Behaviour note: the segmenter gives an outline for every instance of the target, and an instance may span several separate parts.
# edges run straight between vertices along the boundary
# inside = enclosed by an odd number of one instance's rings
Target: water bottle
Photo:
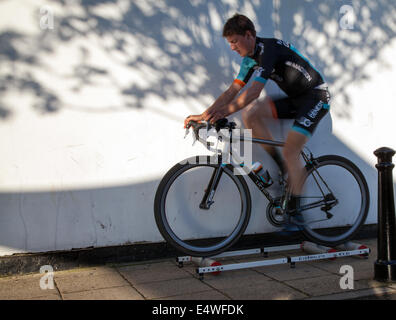
[[[273,183],[273,182],[268,171],[266,170],[264,171],[262,164],[259,162],[255,162],[252,167],[252,171],[260,177],[262,181],[265,185],[265,187],[268,187],[272,185]]]

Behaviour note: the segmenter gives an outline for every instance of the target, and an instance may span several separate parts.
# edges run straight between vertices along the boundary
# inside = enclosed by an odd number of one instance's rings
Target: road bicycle
[[[163,177],[156,192],[154,204],[155,221],[162,236],[170,245],[188,255],[199,257],[209,257],[222,253],[235,244],[246,230],[251,216],[252,200],[246,177],[250,178],[253,183],[268,200],[267,207],[262,210],[273,227],[280,229],[289,223],[293,212],[287,210],[287,202],[289,195],[286,178],[281,175],[273,180],[268,174],[265,179],[254,171],[235,150],[235,141],[270,145],[283,148],[284,142],[256,138],[246,135],[236,134],[236,124],[225,119],[221,119],[214,124],[190,122],[194,138],[215,154],[191,157],[176,164]],[[305,164],[304,192],[300,200],[301,223],[296,222],[299,231],[310,241],[329,247],[337,246],[352,239],[366,220],[370,201],[368,186],[364,176],[357,166],[349,160],[338,155],[327,155],[316,157],[306,146],[300,154]],[[207,132],[215,132],[211,137]],[[224,148],[218,147],[219,142]]]

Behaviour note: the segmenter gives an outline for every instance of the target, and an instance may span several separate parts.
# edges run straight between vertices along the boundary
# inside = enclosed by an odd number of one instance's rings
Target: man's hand
[[[203,120],[204,120],[203,115],[203,114],[199,115],[191,115],[187,117],[184,121],[184,128],[187,128],[188,123],[191,121],[199,122]]]
[[[203,120],[207,121],[213,124],[218,120],[224,118],[228,115],[227,113],[223,111],[223,108],[215,108],[217,109],[208,110],[203,113]]]

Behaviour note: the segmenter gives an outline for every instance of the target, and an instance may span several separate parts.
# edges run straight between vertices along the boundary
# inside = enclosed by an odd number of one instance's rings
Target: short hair
[[[235,34],[244,36],[246,33],[246,31],[250,31],[254,37],[256,36],[256,32],[255,27],[252,21],[247,17],[243,15],[236,13],[234,16],[228,19],[223,28],[223,37],[232,36],[230,35],[235,35]]]

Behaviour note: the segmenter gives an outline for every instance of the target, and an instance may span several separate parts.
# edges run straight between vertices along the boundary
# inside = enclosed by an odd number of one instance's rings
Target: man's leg
[[[276,119],[276,110],[273,102],[271,98],[267,97],[262,100],[257,100],[243,110],[242,117],[245,127],[252,129],[252,136],[255,138],[260,138],[264,139],[273,140],[273,137],[267,126],[266,122],[269,119]],[[278,165],[282,172],[285,173],[285,170],[282,158],[279,152],[275,147],[268,145],[261,145],[271,156],[275,161]]]
[[[289,213],[296,220],[290,220],[284,225],[284,230],[289,231],[295,231],[300,229],[295,224],[304,224],[304,219],[299,210],[300,206],[300,197],[302,193],[304,173],[304,167],[301,161],[300,154],[302,149],[308,140],[307,136],[294,130],[291,130],[288,135],[283,150],[283,154],[288,171],[288,181],[290,196],[287,203],[287,209]]]
[[[283,150],[283,156],[287,167],[288,173],[288,181],[290,189],[292,195],[297,196],[301,195],[302,191],[303,182],[304,174],[304,167],[301,161],[300,153],[304,146],[308,140],[307,136],[297,131],[291,130],[288,135]]]

